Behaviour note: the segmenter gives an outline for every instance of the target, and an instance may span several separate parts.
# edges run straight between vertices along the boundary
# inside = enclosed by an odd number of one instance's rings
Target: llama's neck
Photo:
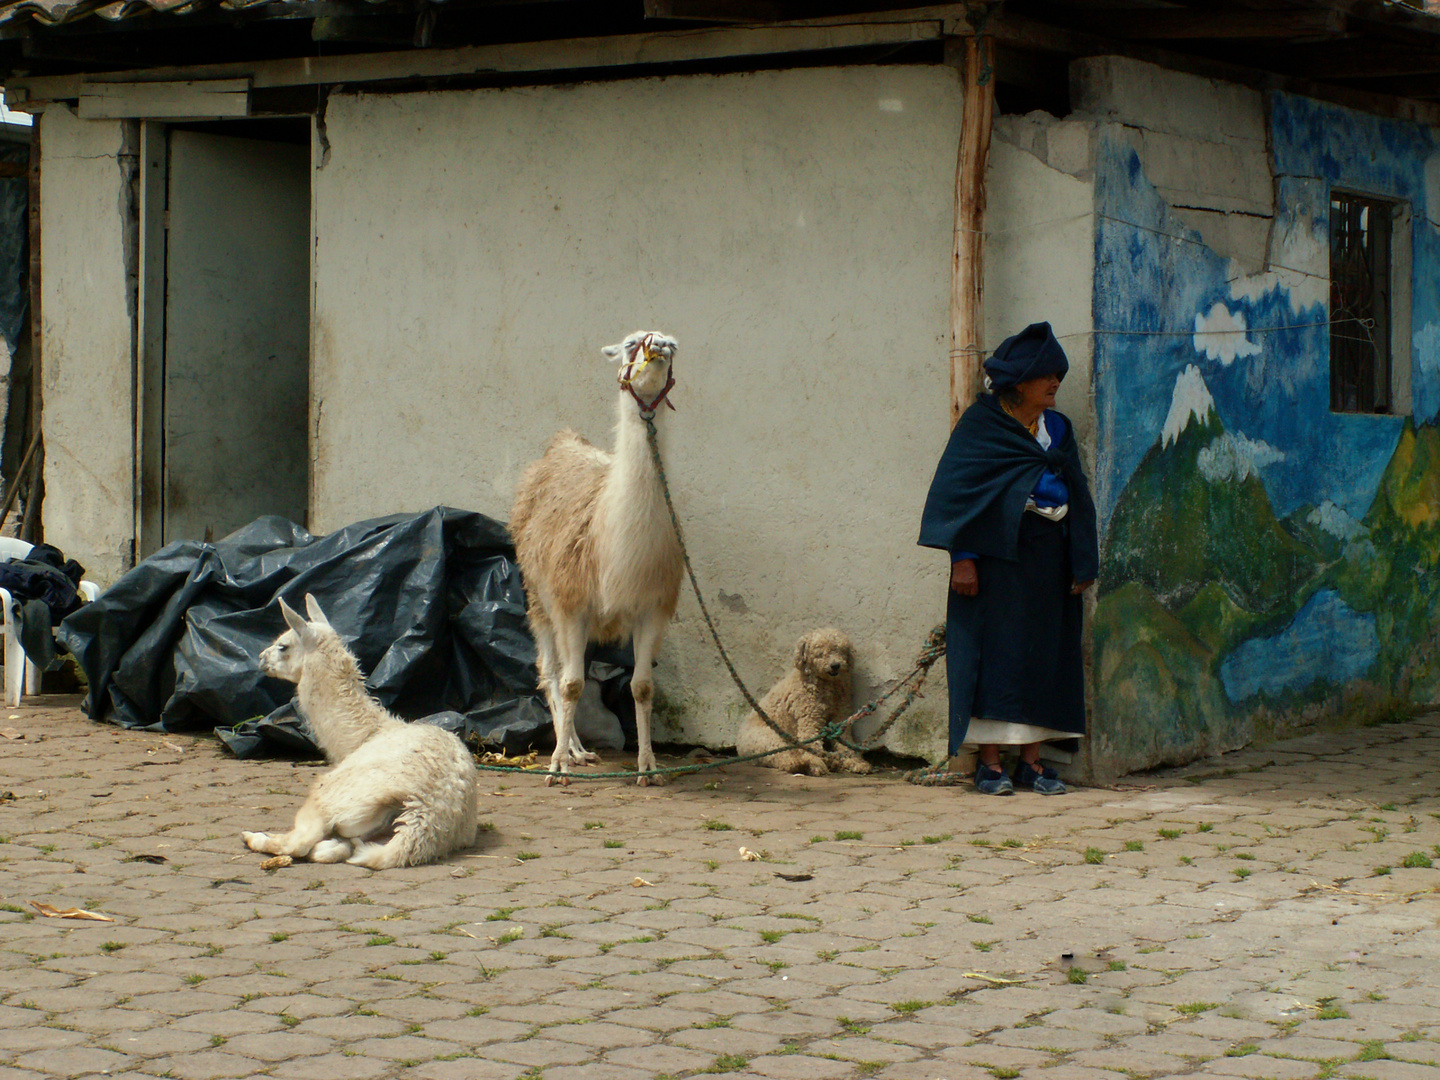
[[[641,507],[653,503],[663,510],[663,495],[649,442],[646,420],[641,417],[638,405],[628,392],[621,391],[618,400],[613,463],[606,480],[604,501],[614,506],[623,505],[629,513],[636,513]],[[663,457],[665,428],[661,416],[661,410],[657,410],[654,419],[657,433],[656,440]]]
[[[341,761],[387,724],[397,722],[367,691],[357,663],[338,640],[306,657],[297,691],[298,701],[318,745],[330,763]]]

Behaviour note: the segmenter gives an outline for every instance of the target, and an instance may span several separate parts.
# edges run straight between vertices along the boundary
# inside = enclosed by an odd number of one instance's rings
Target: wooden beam
[[[644,0],[644,15],[647,19],[684,20],[744,24],[784,21],[787,16],[783,4],[770,0]]]
[[[1145,61],[1180,72],[1227,81],[1261,90],[1282,90],[1370,113],[1431,125],[1440,125],[1440,107],[1434,103],[1386,96],[1300,76],[1277,73],[1264,56],[1256,56],[1251,67],[1239,62],[1227,62],[1170,51],[1145,43],[1125,41],[1058,27],[1004,11],[991,17],[986,29],[998,42],[1032,50],[1071,56],[1117,55]]]
[[[951,330],[950,363],[950,420],[952,428],[979,391],[981,364],[984,358],[983,329],[983,289],[984,215],[986,203],[986,177],[994,110],[994,40],[988,36],[964,38],[964,95],[961,132],[957,156],[950,312]]]
[[[317,57],[182,67],[168,67],[90,75],[15,77],[6,82],[6,104],[26,110],[49,101],[73,101],[102,83],[175,82],[249,78],[252,90],[310,85],[377,83],[473,75],[536,73],[657,65],[941,40],[946,22],[938,18],[919,21],[849,23],[842,25],[802,25],[745,29],[709,29],[471,47]]]
[[[128,119],[207,120],[249,116],[249,79],[229,79],[206,81],[115,83],[107,82],[87,82],[82,84],[77,115],[84,120]]]
[[[1287,39],[1335,35],[1345,32],[1346,17],[1339,12],[1322,10],[1282,12],[1230,11],[1150,10],[1112,13],[1113,33],[1123,38],[1192,40]]]

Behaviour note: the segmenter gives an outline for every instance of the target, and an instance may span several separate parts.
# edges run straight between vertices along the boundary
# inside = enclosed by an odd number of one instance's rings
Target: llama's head
[[[621,343],[604,347],[601,352],[610,360],[619,363],[618,379],[622,388],[634,396],[643,412],[653,412],[665,398],[674,383],[672,371],[674,357],[678,347],[675,339],[657,331],[636,331],[627,336]]]
[[[796,668],[808,676],[845,685],[849,683],[853,656],[851,643],[847,635],[835,627],[809,631],[798,640],[796,647],[794,661]]]
[[[296,683],[300,681],[306,657],[317,650],[327,638],[339,639],[313,595],[307,594],[306,604],[309,621],[290,608],[282,598],[279,602],[282,614],[289,628],[259,655],[259,666],[263,674]]]

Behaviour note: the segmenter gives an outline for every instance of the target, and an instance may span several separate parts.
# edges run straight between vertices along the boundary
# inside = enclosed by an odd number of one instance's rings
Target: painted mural
[[[1095,755],[1125,768],[1185,760],[1340,713],[1376,711],[1398,700],[1440,699],[1440,574],[1440,431],[1440,134],[1422,126],[1376,118],[1294,96],[1274,95],[1267,101],[1277,202],[1266,271],[1246,275],[1175,218],[1150,183],[1122,131],[1101,129],[1096,174],[1095,380],[1097,419],[1096,489],[1103,544],[1100,600],[1094,627]],[[1411,208],[1412,342],[1394,348],[1395,364],[1410,364],[1412,411],[1406,415],[1337,414],[1329,411],[1329,213],[1332,185],[1403,201]]]

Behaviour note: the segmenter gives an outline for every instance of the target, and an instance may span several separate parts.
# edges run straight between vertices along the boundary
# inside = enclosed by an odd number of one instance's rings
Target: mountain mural
[[[1257,471],[1283,455],[1272,447],[1226,432],[1199,369],[1192,364],[1178,376],[1171,406],[1163,430],[1121,492],[1108,525],[1101,579],[1105,593],[1131,582],[1142,586],[1173,613],[1185,608],[1209,585],[1217,585],[1240,608],[1253,613],[1269,613],[1283,607],[1293,611],[1295,594],[1325,566],[1324,555],[1278,521]]]
[[[1440,643],[1437,639],[1437,622],[1440,618],[1440,482],[1440,431],[1433,423],[1417,427],[1408,419],[1368,512],[1357,528],[1364,536],[1346,547],[1347,557],[1336,563],[1327,576],[1349,607],[1374,613],[1380,645],[1379,676],[1404,696],[1418,701],[1440,698]]]

